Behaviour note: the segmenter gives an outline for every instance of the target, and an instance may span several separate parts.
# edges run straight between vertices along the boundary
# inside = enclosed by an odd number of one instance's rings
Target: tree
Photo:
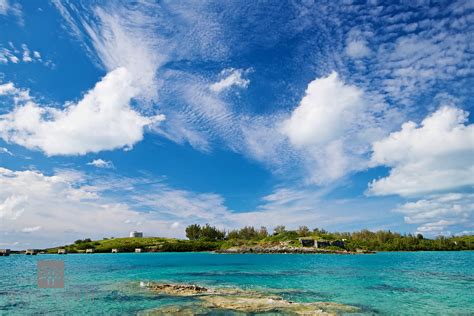
[[[221,231],[214,227],[209,225],[210,224],[207,224],[201,228],[200,235],[200,239],[211,241],[219,240],[223,240],[225,236],[225,232]]]
[[[239,237],[242,239],[247,240],[254,239],[256,238],[258,234],[254,227],[252,226],[246,226],[239,230]]]
[[[421,240],[424,239],[423,235],[420,233],[417,234],[417,239]]]
[[[262,239],[267,237],[268,236],[268,232],[266,227],[265,226],[261,226],[259,230],[258,235],[259,239]]]
[[[232,230],[227,233],[227,238],[230,239],[239,239],[240,237],[239,231],[237,230]]]
[[[308,235],[309,235],[310,230],[309,229],[307,226],[299,226],[299,227],[296,232],[297,232],[297,233],[300,237],[304,237]]]
[[[286,229],[284,225],[279,225],[274,228],[274,233],[277,234],[283,233],[287,230]]]
[[[186,237],[190,240],[198,240],[201,236],[201,231],[202,229],[200,225],[196,224],[192,224],[192,225],[187,226],[185,232],[186,230]]]

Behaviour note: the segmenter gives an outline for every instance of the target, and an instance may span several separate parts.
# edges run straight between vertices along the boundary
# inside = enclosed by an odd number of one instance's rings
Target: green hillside
[[[215,242],[197,241],[181,240],[170,238],[153,237],[133,238],[126,237],[124,238],[116,238],[93,241],[89,241],[88,239],[81,241],[76,241],[74,244],[51,248],[44,250],[48,253],[57,253],[59,248],[64,248],[70,253],[78,253],[85,252],[86,249],[94,249],[94,252],[103,253],[109,253],[113,249],[118,249],[119,252],[134,252],[136,248],[142,248],[144,252],[165,251],[207,251],[214,250],[220,247],[220,243]]]
[[[57,253],[59,248],[64,248],[70,253],[81,253],[90,248],[99,253],[108,253],[115,249],[121,252],[134,252],[136,248],[141,248],[143,252],[171,252],[223,250],[238,247],[258,247],[267,249],[273,247],[290,247],[297,248],[302,247],[299,238],[319,240],[326,242],[325,249],[336,251],[349,251],[356,252],[360,250],[377,251],[432,251],[455,250],[474,250],[474,236],[445,237],[441,236],[434,239],[425,238],[420,234],[402,234],[389,231],[379,231],[375,232],[364,230],[350,233],[346,232],[329,232],[323,229],[316,228],[311,230],[305,226],[301,226],[296,230],[288,230],[283,226],[277,226],[272,234],[268,233],[265,227],[257,229],[248,225],[240,229],[225,232],[209,225],[202,226],[194,224],[186,227],[186,235],[189,240],[184,240],[169,238],[152,237],[136,238],[113,238],[94,241],[89,239],[77,240],[74,244],[45,249],[46,253]],[[328,245],[328,242],[341,241],[336,245]]]

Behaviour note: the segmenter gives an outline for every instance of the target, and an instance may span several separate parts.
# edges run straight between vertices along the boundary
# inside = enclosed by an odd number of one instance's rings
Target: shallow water
[[[391,314],[420,315],[429,314],[474,315],[474,252],[398,252],[367,255],[333,255],[237,254],[233,255],[205,253],[165,253],[69,255],[39,255],[35,256],[15,255],[0,258],[0,314],[105,314],[132,314],[170,304],[185,304],[193,302],[193,298],[180,298],[155,295],[139,287],[139,281],[161,281],[195,283],[206,286],[226,286],[260,290],[280,295],[289,300],[301,302],[326,301],[359,306],[364,314]],[[61,289],[38,289],[37,284],[37,264],[38,260],[65,260],[65,287]]]

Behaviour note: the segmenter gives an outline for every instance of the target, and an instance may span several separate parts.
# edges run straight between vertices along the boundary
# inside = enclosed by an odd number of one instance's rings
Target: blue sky
[[[273,227],[282,223],[292,229],[302,225],[342,231],[387,229],[430,236],[473,233],[474,227],[474,130],[472,112],[474,8],[471,1],[422,2],[401,5],[381,1],[333,3],[329,1],[248,2],[196,1],[57,1],[43,2],[0,0],[0,211],[0,246],[15,248],[39,247],[65,243],[84,237],[97,238],[126,235],[136,229],[148,235],[183,237],[186,224],[209,223],[227,229],[249,225]]]

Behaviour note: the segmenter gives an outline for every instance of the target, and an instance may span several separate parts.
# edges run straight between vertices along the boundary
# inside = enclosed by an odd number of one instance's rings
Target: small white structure
[[[0,249],[0,256],[9,256],[10,254],[10,249]]]
[[[119,252],[118,249],[115,248],[110,251],[113,253],[118,253]]]
[[[142,248],[135,248],[135,253],[141,253],[142,252]]]
[[[130,232],[130,237],[138,238],[142,238],[143,236],[143,232],[133,231],[134,232]]]
[[[63,248],[59,248],[61,249],[58,249],[58,254],[67,254],[67,250]]]
[[[90,248],[88,249],[86,249],[85,253],[94,253],[94,249]]]

